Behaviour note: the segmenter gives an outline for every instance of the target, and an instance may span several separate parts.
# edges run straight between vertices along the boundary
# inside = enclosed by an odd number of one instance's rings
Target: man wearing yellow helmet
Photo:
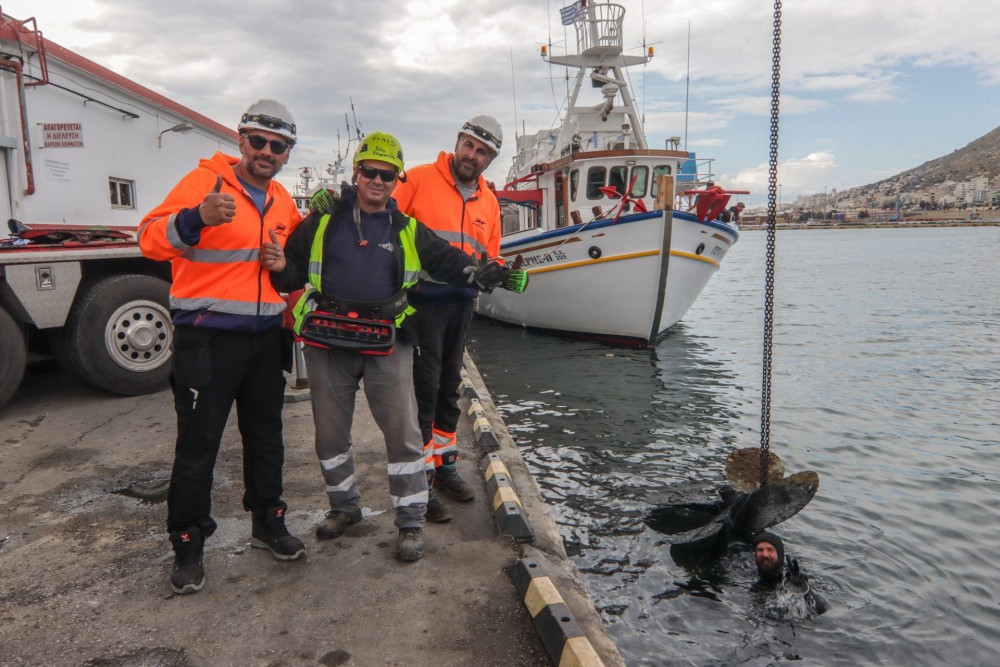
[[[360,496],[354,473],[351,431],[356,392],[362,379],[370,408],[387,444],[390,501],[396,511],[397,559],[410,562],[421,558],[428,489],[412,379],[413,343],[411,332],[413,308],[408,304],[406,288],[414,284],[421,269],[447,283],[492,289],[504,279],[501,267],[494,262],[481,267],[471,257],[449,245],[417,220],[400,212],[391,196],[403,174],[403,150],[396,138],[382,131],[365,136],[355,154],[352,185],[345,185],[329,213],[311,213],[290,237],[283,252],[277,244],[262,251],[270,265],[273,286],[288,293],[309,284],[294,307],[295,331],[306,343],[305,355],[310,377],[317,450],[331,508],[316,530],[318,539],[339,538],[349,525],[361,521]]]

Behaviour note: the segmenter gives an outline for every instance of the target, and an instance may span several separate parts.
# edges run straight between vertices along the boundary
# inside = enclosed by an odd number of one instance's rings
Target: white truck
[[[159,203],[181,176],[218,150],[238,155],[236,132],[42,37],[34,19],[17,20],[0,12],[0,407],[17,391],[28,362],[42,355],[52,355],[72,374],[107,391],[127,395],[153,392],[164,386],[169,372],[172,333],[167,305],[169,266],[142,258],[135,240],[135,230],[144,213]]]

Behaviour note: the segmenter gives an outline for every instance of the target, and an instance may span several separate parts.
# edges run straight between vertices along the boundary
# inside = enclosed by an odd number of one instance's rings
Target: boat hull
[[[638,346],[654,343],[657,337],[679,321],[696,300],[739,236],[735,228],[719,222],[701,223],[687,213],[658,211],[621,217],[617,222],[602,220],[551,231],[529,230],[506,236],[500,250],[509,261],[520,254],[530,277],[527,290],[522,295],[500,289],[479,297],[477,313],[507,323]]]

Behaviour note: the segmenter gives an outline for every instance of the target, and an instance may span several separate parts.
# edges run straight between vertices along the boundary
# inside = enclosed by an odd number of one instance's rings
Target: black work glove
[[[790,556],[786,556],[786,560],[789,577],[789,581],[794,584],[803,585],[808,581],[806,575],[802,574],[800,570],[799,565],[796,559],[792,559]]]
[[[495,261],[490,261],[486,252],[483,252],[480,258],[479,265],[470,265],[464,269],[464,273],[469,274],[468,283],[477,285],[482,292],[490,293],[497,287],[501,286],[504,281],[504,271],[500,264]]]

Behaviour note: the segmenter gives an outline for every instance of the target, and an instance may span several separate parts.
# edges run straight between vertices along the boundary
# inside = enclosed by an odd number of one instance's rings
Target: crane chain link
[[[769,170],[768,181],[767,242],[766,265],[763,354],[760,471],[760,489],[765,488],[767,481],[770,440],[770,419],[773,330],[775,252],[777,171],[778,165],[781,34],[781,0],[775,0],[774,5],[773,32]]]

